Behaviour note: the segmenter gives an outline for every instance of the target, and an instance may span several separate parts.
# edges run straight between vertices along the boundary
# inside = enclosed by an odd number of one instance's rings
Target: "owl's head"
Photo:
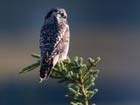
[[[48,13],[45,18],[45,20],[48,20],[52,22],[55,21],[53,22],[57,21],[59,23],[63,22],[67,22],[67,14],[65,10],[66,9],[60,8],[53,8],[55,9],[51,9]]]

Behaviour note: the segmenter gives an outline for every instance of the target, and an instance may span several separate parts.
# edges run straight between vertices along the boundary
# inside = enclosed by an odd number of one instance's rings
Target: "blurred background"
[[[85,58],[85,60],[89,57],[94,57],[100,56],[102,59],[98,67],[100,70],[100,75],[96,82],[96,87],[100,90],[93,99],[89,103],[95,103],[98,105],[140,105],[140,46],[139,48],[140,40],[140,0],[0,0],[0,105],[68,105],[69,100],[66,98],[64,96],[67,91],[67,87],[62,84],[58,84],[57,81],[50,79],[45,83],[40,84],[38,83],[39,77],[39,69],[24,75],[19,75],[18,72],[24,67],[36,61],[30,55],[32,52],[39,53],[39,40],[40,30],[44,20],[43,21],[44,17],[49,10],[54,7],[62,7],[66,9],[68,14],[68,20],[70,25],[71,35],[71,39],[69,55],[72,58],[77,55]]]

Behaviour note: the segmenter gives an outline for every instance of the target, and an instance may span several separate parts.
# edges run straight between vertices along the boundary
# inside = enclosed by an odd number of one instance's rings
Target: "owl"
[[[67,56],[69,48],[69,44],[70,36],[69,26],[67,20],[67,14],[65,10],[66,9],[60,8],[54,8],[49,11],[45,17],[43,26],[42,27],[40,34],[40,46],[41,58],[40,77],[41,78],[40,81],[42,81],[48,78],[52,71],[52,69],[56,64],[57,62],[65,60]]]

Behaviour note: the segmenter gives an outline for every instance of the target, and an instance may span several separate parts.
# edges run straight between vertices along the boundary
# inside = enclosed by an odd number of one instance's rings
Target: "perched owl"
[[[51,72],[53,67],[55,66],[58,61],[64,61],[62,60],[66,59],[69,48],[69,40],[70,36],[69,27],[67,20],[67,15],[66,11],[62,8],[55,8],[51,10],[50,10],[46,16],[45,15],[44,25],[42,27],[40,35],[40,44],[41,56],[41,60],[40,75],[41,81],[47,79],[49,76]]]

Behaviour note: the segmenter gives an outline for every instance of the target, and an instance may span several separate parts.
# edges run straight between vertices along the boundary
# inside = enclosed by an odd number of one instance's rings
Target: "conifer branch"
[[[98,57],[95,59],[89,58],[88,60],[88,64],[83,63],[83,58],[81,57],[75,57],[74,60],[72,60],[68,57],[65,61],[61,62],[58,62],[56,66],[54,67],[52,72],[50,76],[51,78],[56,79],[57,79],[59,83],[66,83],[68,88],[68,93],[65,95],[70,99],[71,99],[70,105],[87,105],[89,104],[89,100],[98,92],[98,91],[99,90],[94,88],[95,83],[94,83],[96,78],[98,77],[99,71],[100,70],[96,69],[96,66],[100,60],[100,57]],[[26,67],[19,72],[21,74],[31,71],[40,66],[40,55],[33,53],[32,56],[33,57],[37,59],[38,60],[34,63]]]

